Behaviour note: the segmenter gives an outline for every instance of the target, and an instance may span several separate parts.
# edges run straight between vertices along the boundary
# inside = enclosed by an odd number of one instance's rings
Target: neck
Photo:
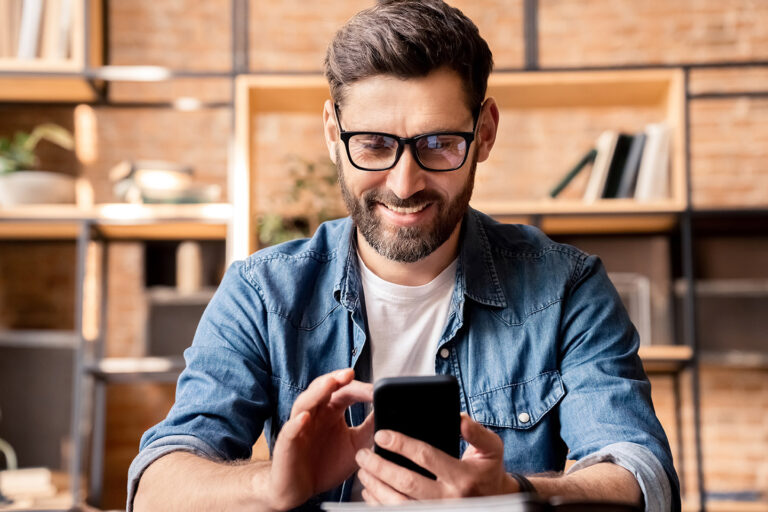
[[[430,255],[416,262],[408,263],[393,261],[382,256],[371,247],[361,234],[357,232],[358,251],[367,268],[380,278],[395,284],[407,286],[419,286],[429,283],[443,271],[457,257],[459,241],[462,222],[459,222],[448,239]]]

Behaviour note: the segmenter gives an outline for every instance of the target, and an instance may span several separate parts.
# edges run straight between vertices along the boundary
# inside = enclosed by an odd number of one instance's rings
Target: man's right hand
[[[315,495],[339,485],[357,469],[355,455],[359,449],[372,446],[373,428],[373,414],[369,415],[362,424],[356,427],[348,427],[344,417],[345,410],[354,403],[372,401],[373,385],[353,380],[354,374],[353,369],[343,369],[321,376],[314,380],[304,392],[299,395],[293,406],[289,420],[284,424],[277,438],[273,451],[269,488],[271,509],[286,510],[300,505]]]

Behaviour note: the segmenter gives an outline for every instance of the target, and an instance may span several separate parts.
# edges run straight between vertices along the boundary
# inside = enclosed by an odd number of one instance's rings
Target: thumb
[[[489,454],[496,455],[503,451],[503,442],[499,436],[475,421],[467,413],[461,413],[461,434],[465,441],[476,449],[481,455]]]

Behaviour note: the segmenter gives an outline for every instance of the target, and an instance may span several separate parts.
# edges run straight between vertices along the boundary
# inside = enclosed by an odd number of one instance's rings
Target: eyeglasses
[[[408,138],[399,137],[388,133],[360,131],[344,131],[339,123],[340,115],[338,105],[334,103],[334,109],[341,139],[344,143],[350,161],[355,168],[365,171],[383,171],[393,168],[399,160],[406,145],[410,146],[411,152],[419,166],[426,171],[443,172],[456,170],[463,166],[467,158],[469,148],[475,136],[475,132],[480,110],[473,114],[473,132],[431,132]]]

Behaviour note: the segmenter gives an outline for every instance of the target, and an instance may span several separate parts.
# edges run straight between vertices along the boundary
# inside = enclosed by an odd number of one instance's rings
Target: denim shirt
[[[456,283],[445,328],[434,348],[436,374],[453,374],[459,382],[462,410],[503,438],[505,470],[528,474],[563,470],[566,459],[585,460],[609,452],[598,459],[619,463],[638,477],[648,508],[661,486],[642,467],[649,460],[667,493],[664,508],[680,509],[679,486],[666,436],[654,413],[648,381],[637,353],[640,341],[599,259],[550,240],[534,227],[501,224],[470,208],[463,220]],[[313,238],[290,242],[260,251],[231,266],[203,315],[191,347],[185,351],[186,367],[178,381],[176,400],[166,419],[146,432],[129,474],[128,510],[143,470],[157,458],[172,451],[183,450],[216,460],[247,459],[263,428],[271,450],[281,426],[288,420],[294,400],[317,377],[337,369],[353,367],[361,381],[370,373],[366,347],[366,322],[353,225],[349,218],[322,224]],[[352,478],[339,487],[314,498],[302,508],[312,509],[321,501],[349,500]],[[357,404],[347,410],[347,423],[359,425],[365,417],[365,405]]]

